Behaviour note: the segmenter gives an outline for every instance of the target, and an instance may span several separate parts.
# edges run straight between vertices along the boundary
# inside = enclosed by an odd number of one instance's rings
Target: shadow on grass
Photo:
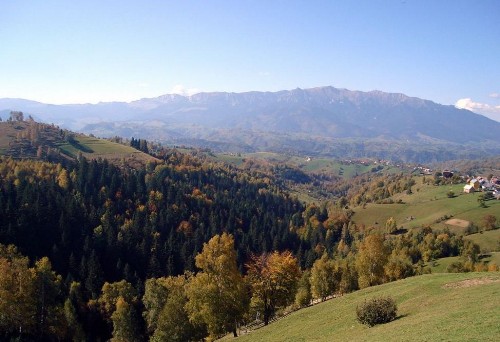
[[[77,141],[75,140],[70,140],[69,142],[72,146],[78,150],[79,150],[86,153],[91,153],[95,152],[89,147],[81,144]]]
[[[493,255],[490,253],[482,253],[484,254],[480,254],[478,258],[480,259],[478,260],[480,260],[491,257]]]
[[[393,320],[395,321],[406,317],[410,315],[408,314],[401,314],[403,315],[399,315]]]

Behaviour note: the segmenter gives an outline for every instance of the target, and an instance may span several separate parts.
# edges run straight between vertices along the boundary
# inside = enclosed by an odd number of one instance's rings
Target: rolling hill
[[[480,225],[483,217],[489,214],[498,216],[500,208],[500,201],[496,200],[487,201],[485,208],[479,206],[477,200],[478,194],[463,194],[463,184],[435,186],[421,182],[424,178],[420,177],[415,179],[417,183],[413,188],[412,194],[401,193],[393,196],[394,204],[387,204],[369,203],[364,208],[360,206],[352,208],[355,212],[353,219],[356,223],[371,226],[384,227],[386,220],[390,217],[394,217],[399,226],[408,229],[417,228],[427,224],[434,229],[442,230],[447,228],[456,233],[463,234],[464,227],[450,223],[446,217],[462,220]],[[446,195],[451,189],[457,196],[450,198]],[[402,203],[397,203],[400,199]]]
[[[217,93],[201,93],[190,96],[168,95],[125,103],[108,103],[72,105],[48,105],[25,100],[0,99],[0,110],[22,110],[46,122],[54,122],[61,126],[100,136],[144,137],[168,143],[208,147],[221,151],[268,151],[335,156],[372,157],[417,161],[446,160],[500,154],[500,123],[469,111],[399,94],[376,91],[367,92],[353,91],[331,87],[319,87],[275,92]]]
[[[222,340],[247,341],[417,341],[496,341],[500,333],[498,318],[500,314],[500,272],[488,273],[442,274],[423,275],[361,290],[314,306],[299,310],[280,320],[236,339],[226,338]],[[371,298],[389,295],[394,298],[398,307],[398,316],[395,321],[370,328],[356,321],[356,306]]]
[[[78,134],[65,130],[60,129],[56,126],[38,123],[33,121],[17,121],[15,122],[0,122],[0,155],[10,156],[16,158],[47,159],[55,161],[66,160],[76,160],[79,154],[88,159],[105,159],[117,165],[121,166],[125,164],[132,167],[144,166],[148,161],[157,161],[157,159],[147,154],[128,146],[95,137]]]

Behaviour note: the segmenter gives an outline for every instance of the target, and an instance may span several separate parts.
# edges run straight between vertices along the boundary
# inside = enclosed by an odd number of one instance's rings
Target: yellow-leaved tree
[[[330,259],[326,253],[321,258],[315,261],[311,270],[311,276],[310,281],[312,294],[314,298],[318,298],[324,301],[328,296],[333,295],[335,291],[339,288],[339,286],[341,275],[337,270],[334,262]]]
[[[253,309],[262,314],[266,326],[275,313],[278,308],[284,307],[292,303],[296,293],[298,281],[301,275],[297,260],[291,253],[287,251],[281,253],[276,251],[272,253],[265,253],[259,256],[252,256],[251,260],[246,266],[248,270],[247,280],[251,287],[252,291],[251,305]]]
[[[237,267],[233,236],[224,232],[223,234],[214,236],[209,242],[204,244],[202,252],[196,256],[195,264],[201,271],[191,278],[186,287],[186,292],[188,299],[186,306],[190,321],[196,325],[206,325],[210,339],[214,339],[229,331],[237,336],[236,325],[241,320],[247,308],[246,292],[242,276]]]
[[[360,245],[356,260],[356,268],[359,276],[358,281],[360,288],[381,284],[383,283],[385,279],[384,268],[387,262],[389,253],[384,243],[384,237],[380,234],[371,234],[366,237]]]

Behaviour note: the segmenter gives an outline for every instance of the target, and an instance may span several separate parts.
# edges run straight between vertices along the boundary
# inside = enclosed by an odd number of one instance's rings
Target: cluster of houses
[[[476,178],[471,178],[467,180],[466,184],[463,190],[466,193],[471,193],[479,191],[486,191],[491,192],[496,199],[500,199],[500,178],[496,177],[493,177],[489,180],[485,178],[481,177],[474,177]]]

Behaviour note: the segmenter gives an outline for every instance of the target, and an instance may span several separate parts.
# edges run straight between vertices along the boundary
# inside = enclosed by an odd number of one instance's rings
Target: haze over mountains
[[[404,95],[377,91],[365,92],[327,87],[273,92],[228,93],[224,92],[204,93],[186,96],[172,94],[125,103],[119,102],[71,105],[50,105],[26,100],[10,99],[0,99],[0,116],[7,117],[9,110],[20,110],[30,114],[38,120],[55,123],[63,127],[105,137],[110,136],[136,137],[162,141],[166,143],[202,146],[229,151],[250,151],[269,150],[307,154],[321,154],[337,156],[363,156],[387,158],[418,161],[476,157],[500,153],[500,123],[473,112]]]

